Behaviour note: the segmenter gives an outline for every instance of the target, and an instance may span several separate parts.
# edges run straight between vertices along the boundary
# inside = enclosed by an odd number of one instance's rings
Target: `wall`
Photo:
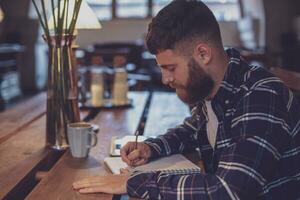
[[[36,78],[41,74],[37,74],[37,70],[35,61],[34,57],[35,53],[35,44],[37,40],[38,36],[39,23],[36,19],[32,19],[28,18],[28,13],[30,8],[30,4],[31,0],[12,0],[6,1],[1,0],[0,4],[5,14],[5,17],[3,22],[3,29],[1,32],[1,36],[2,42],[7,42],[18,43],[25,46],[25,51],[21,57],[21,63],[19,67],[20,77],[21,81],[21,85],[23,92],[29,92],[33,91],[37,89],[36,84]]]
[[[107,21],[101,22],[103,28],[99,30],[79,30],[77,39],[77,43],[80,47],[84,48],[94,43],[108,42],[117,41],[129,41],[144,40],[145,35],[147,32],[148,27],[149,19],[133,19],[129,20],[119,20]],[[222,34],[223,42],[225,46],[240,46],[239,33],[238,35],[237,27],[235,22],[220,22],[221,34]]]
[[[130,41],[143,40],[145,33],[146,33],[149,20],[137,19],[134,19],[130,20],[119,20],[107,21],[101,22],[102,28],[103,29],[97,30],[79,30],[77,39],[77,43],[79,46],[83,48],[88,46],[94,43],[111,42],[114,41]]]
[[[299,0],[295,0],[291,3],[294,3],[292,4],[296,6],[294,7],[299,9],[295,9],[295,15],[297,19],[293,19],[293,31],[294,29],[298,36],[298,40],[300,43],[300,2]]]
[[[2,1],[6,6],[7,14],[12,16],[13,20],[9,22],[9,26],[15,31],[21,33],[22,40],[21,42],[26,46],[27,50],[22,63],[21,74],[22,84],[24,91],[34,90],[43,88],[46,82],[47,74],[47,48],[45,44],[41,39],[41,33],[43,32],[38,30],[37,23],[37,15],[30,0],[8,0],[6,1]],[[76,41],[80,48],[85,48],[95,43],[118,41],[129,41],[144,40],[144,38],[148,28],[149,19],[133,19],[129,20],[123,20],[103,21],[102,24],[103,28],[100,30],[79,30],[78,36]],[[220,22],[220,27],[224,45],[227,46],[231,46],[240,47],[239,34],[237,30],[237,26],[235,22]],[[49,4],[50,0],[46,0],[46,4]]]
[[[270,52],[276,52],[280,51],[281,47],[280,42],[280,38],[283,33],[290,32],[292,31],[292,22],[294,18],[295,17],[300,14],[299,13],[300,4],[299,0],[264,0],[264,5],[266,16],[266,43],[268,47]]]

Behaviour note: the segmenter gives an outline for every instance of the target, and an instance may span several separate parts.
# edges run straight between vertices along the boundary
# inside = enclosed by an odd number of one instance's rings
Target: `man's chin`
[[[189,93],[184,90],[180,89],[176,89],[176,93],[180,100],[186,104],[189,104],[187,105],[192,106],[196,104],[200,101],[204,99],[199,97],[198,98],[194,97],[193,96],[188,94]]]
[[[179,89],[176,89],[176,93],[180,100],[185,103],[191,105],[189,104],[193,104],[193,102],[191,102],[191,101],[188,94],[186,92]]]

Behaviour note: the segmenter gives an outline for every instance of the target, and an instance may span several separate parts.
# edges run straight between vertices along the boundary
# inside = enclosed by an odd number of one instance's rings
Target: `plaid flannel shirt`
[[[211,147],[208,141],[206,131],[206,121],[202,101],[193,109],[191,117],[186,118],[182,125],[167,131],[167,133],[154,139],[149,139],[145,142],[151,147],[153,158],[184,152],[199,148],[205,167],[205,173],[196,170],[137,172],[133,173],[127,183],[127,191],[130,196],[151,199],[198,199],[281,199],[300,199],[300,110],[299,105],[292,92],[277,78],[262,68],[250,66],[240,58],[239,52],[233,49],[227,49],[227,53],[230,59],[229,65],[220,88],[212,101],[212,107],[219,121],[215,149]]]

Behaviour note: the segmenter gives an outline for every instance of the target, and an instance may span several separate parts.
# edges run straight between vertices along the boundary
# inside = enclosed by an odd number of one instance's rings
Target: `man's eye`
[[[171,67],[167,69],[168,71],[173,72],[175,71],[175,67]]]

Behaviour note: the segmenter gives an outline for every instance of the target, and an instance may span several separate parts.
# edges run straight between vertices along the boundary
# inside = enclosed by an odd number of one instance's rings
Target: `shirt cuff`
[[[156,180],[160,172],[159,171],[153,172],[145,172],[135,171],[137,172],[133,172],[127,182],[127,192],[129,196],[134,197],[145,199],[149,199],[153,200],[155,199],[159,199],[160,194],[159,189],[156,183]]]
[[[148,159],[152,160],[158,158],[162,156],[162,150],[160,146],[155,142],[157,140],[153,138],[150,138],[144,141],[144,143],[148,145],[150,147],[151,151],[151,157]]]

